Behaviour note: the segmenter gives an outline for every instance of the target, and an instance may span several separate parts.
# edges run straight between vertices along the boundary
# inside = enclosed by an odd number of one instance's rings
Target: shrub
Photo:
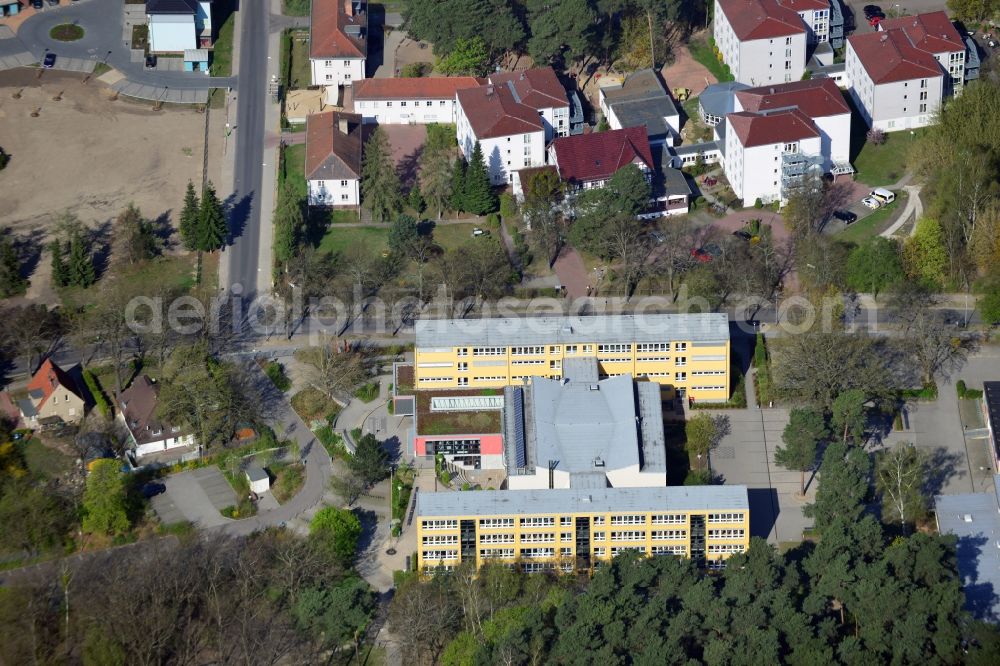
[[[492,228],[495,229],[499,228],[500,222],[500,216],[496,213],[489,213],[487,216],[487,225]]]
[[[982,397],[984,391],[972,389],[968,389],[964,380],[959,380],[956,385],[958,397],[961,399],[978,399]]]
[[[367,383],[355,390],[354,396],[364,402],[371,402],[377,398],[379,394],[379,382],[376,381]]]
[[[886,143],[886,136],[884,131],[878,128],[874,128],[869,129],[866,135],[866,140],[870,143],[877,146]]]
[[[440,474],[440,479],[445,485],[449,485],[451,480],[451,473],[447,470],[443,470]]]
[[[82,373],[85,383],[95,401],[95,405],[104,418],[111,418],[111,408],[102,388],[95,375],[88,369],[84,369]]]
[[[509,193],[503,193],[499,199],[499,211],[502,218],[506,220],[515,217],[517,214],[517,202],[513,195]]]
[[[1,147],[0,150],[0,170],[3,170],[7,165],[9,161],[10,157]]]
[[[291,382],[285,373],[283,365],[276,361],[269,361],[264,369],[265,373],[275,387],[282,392],[288,391],[291,387]]]
[[[711,485],[713,481],[711,474],[708,470],[690,470],[685,478],[683,486]]]
[[[758,209],[762,209],[763,208],[763,204],[762,200],[758,197],[755,201],[754,204],[754,208]]]
[[[416,62],[407,64],[403,67],[399,75],[404,78],[419,78],[425,76],[431,67],[430,63],[422,62]]]

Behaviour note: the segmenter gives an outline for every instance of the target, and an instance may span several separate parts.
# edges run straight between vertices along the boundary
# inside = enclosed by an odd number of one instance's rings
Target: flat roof
[[[1000,508],[997,497],[1000,492],[1000,475],[994,475],[994,492],[936,496],[935,501],[936,514],[939,530],[943,533],[953,534],[959,537],[956,552],[959,572],[966,599],[966,607],[977,619],[994,622],[1000,619],[1000,545]]]
[[[446,348],[462,346],[487,346],[502,347],[523,345],[590,343],[595,344],[633,342],[695,341],[724,343],[730,339],[728,316],[724,313],[701,313],[697,314],[664,314],[581,316],[558,316],[469,319],[420,319],[415,322],[416,348]]]
[[[415,513],[419,517],[446,517],[473,516],[627,512],[632,511],[698,511],[749,510],[747,487],[732,485],[707,485],[702,486],[542,489],[520,490],[492,490],[460,492],[422,492],[418,494]]]

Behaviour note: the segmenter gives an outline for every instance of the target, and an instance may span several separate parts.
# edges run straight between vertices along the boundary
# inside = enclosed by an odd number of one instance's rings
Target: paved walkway
[[[916,228],[916,221],[920,220],[923,215],[923,206],[920,197],[921,187],[917,185],[907,185],[902,188],[909,194],[906,205],[893,224],[880,234],[881,237],[890,238],[902,227],[907,223],[912,215],[914,216],[914,222],[909,235],[914,235]]]
[[[553,265],[553,269],[557,275],[562,286],[566,289],[567,295],[571,298],[589,297],[588,287],[593,287],[583,261],[578,252],[570,246],[564,246]]]

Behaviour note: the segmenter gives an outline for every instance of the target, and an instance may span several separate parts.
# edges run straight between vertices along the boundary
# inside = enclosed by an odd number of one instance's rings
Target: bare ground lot
[[[111,98],[112,92],[94,79],[84,86],[81,75],[47,71],[38,79],[35,70],[19,69],[0,72],[0,145],[12,158],[0,177],[4,195],[0,198],[0,227],[7,227],[17,239],[42,246],[56,216],[69,209],[91,228],[113,219],[127,203],[134,202],[149,219],[167,216],[170,222],[181,204],[188,179],[201,184],[205,136],[205,116],[193,109],[164,107],[162,111],[153,111],[150,104]],[[36,269],[28,295],[30,299],[49,300],[47,257],[43,258]],[[210,171],[219,162],[210,158]],[[212,140],[212,153],[217,148]],[[37,109],[38,117],[30,116]]]

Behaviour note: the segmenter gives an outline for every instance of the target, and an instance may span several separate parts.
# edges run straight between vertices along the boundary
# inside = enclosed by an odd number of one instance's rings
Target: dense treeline
[[[343,568],[332,545],[317,537],[302,539],[282,530],[273,530],[243,539],[230,539],[218,536],[184,541],[160,540],[88,557],[78,564],[43,566],[26,577],[23,573],[0,592],[0,664],[80,663],[107,666],[130,664],[205,664],[340,663],[340,654],[354,656],[355,646],[362,639],[376,604],[375,594],[352,570]]]
[[[415,38],[433,42],[436,55],[446,57],[455,52],[468,53],[470,43],[478,43],[489,59],[495,59],[510,51],[526,53],[541,64],[559,61],[570,62],[587,58],[609,63],[621,58],[636,60],[636,66],[650,66],[650,48],[654,52],[657,64],[663,64],[669,52],[670,43],[677,35],[704,24],[707,4],[691,0],[563,0],[554,3],[541,0],[410,0],[404,12],[408,33]]]

